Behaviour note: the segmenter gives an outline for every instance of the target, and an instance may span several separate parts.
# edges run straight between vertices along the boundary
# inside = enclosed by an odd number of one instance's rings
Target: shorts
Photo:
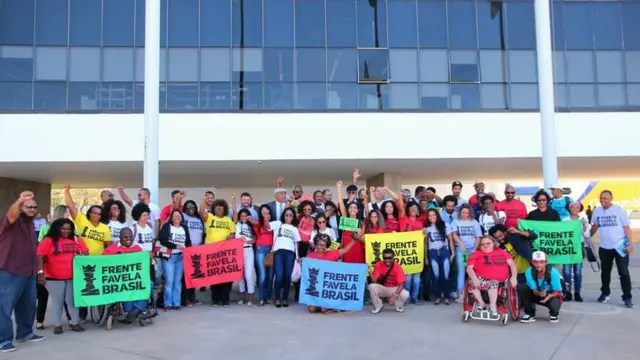
[[[491,280],[480,277],[477,278],[480,282],[479,290],[485,290],[496,289],[500,286],[500,281],[495,280]],[[473,283],[469,278],[469,282],[473,288]]]

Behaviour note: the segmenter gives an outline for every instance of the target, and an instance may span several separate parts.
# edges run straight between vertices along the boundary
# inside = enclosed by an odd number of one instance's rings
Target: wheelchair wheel
[[[112,330],[113,325],[114,317],[113,315],[108,315],[106,321],[106,326],[107,330]]]
[[[98,306],[94,306],[90,307],[91,318],[94,323],[98,325],[104,322],[107,314],[107,309],[106,305],[102,305]]]
[[[513,321],[517,321],[519,317],[520,308],[519,299],[519,295],[516,287],[509,287],[507,294],[507,306],[509,315]]]

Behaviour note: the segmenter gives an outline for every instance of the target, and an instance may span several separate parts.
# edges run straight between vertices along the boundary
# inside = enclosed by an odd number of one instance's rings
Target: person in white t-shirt
[[[329,226],[327,217],[323,214],[318,214],[315,219],[315,223],[314,230],[311,232],[310,241],[311,246],[314,247],[313,239],[319,234],[323,234],[328,235],[332,243],[336,242],[338,238],[337,230]]]
[[[580,291],[582,286],[582,272],[583,262],[573,264],[563,264],[562,266],[564,279],[567,286],[567,291],[564,295],[564,301],[570,301],[583,302]],[[570,215],[561,221],[580,221],[582,233],[582,247],[584,248],[586,241],[590,236],[589,228],[590,229],[588,218],[582,213],[584,207],[580,202],[575,201],[566,206]],[[575,293],[571,294],[571,286],[573,282]]]
[[[135,222],[130,227],[134,236],[134,243],[142,248],[142,250],[151,254],[154,250],[155,238],[156,238],[154,229],[148,224],[150,211],[149,207],[143,203],[138,203],[131,209],[131,215]],[[156,271],[156,261],[152,258],[151,269],[151,279],[155,284],[159,284],[161,274]],[[157,270],[160,270],[160,266],[158,266]]]
[[[504,224],[506,220],[506,216],[505,212],[501,211],[497,211],[495,208],[495,198],[491,195],[488,194],[481,197],[480,202],[482,206],[483,212],[479,217],[478,221],[482,227],[484,235],[489,235],[489,230],[495,225],[500,224]]]
[[[107,225],[111,232],[112,239],[112,243],[117,244],[120,240],[120,232],[123,228],[128,227],[126,219],[126,209],[124,205],[121,201],[108,200],[104,205],[103,210],[101,223],[102,222]]]
[[[601,294],[597,300],[601,303],[605,303],[609,298],[611,292],[610,285],[613,262],[615,261],[621,284],[622,292],[622,300],[627,308],[633,308],[631,289],[631,281],[628,267],[629,261],[629,255],[633,252],[632,235],[629,218],[627,212],[621,207],[612,203],[613,196],[611,191],[603,190],[600,195],[601,207],[597,207],[593,212],[592,217],[592,225],[590,233],[592,237],[599,229],[600,233],[600,239],[599,256],[601,263]]]
[[[288,207],[283,211],[279,221],[273,221],[270,225],[274,232],[274,243],[271,251],[275,254],[273,264],[275,271],[274,296],[275,300],[275,305],[277,308],[284,307],[288,307],[288,300],[291,281],[291,276],[295,261],[299,259],[298,252],[298,244],[301,240],[299,232],[297,228],[298,221],[292,208]]]
[[[138,200],[134,202],[124,191],[124,188],[121,186],[118,188],[119,194],[124,202],[133,208],[137,203],[142,203],[148,206],[149,210],[149,215],[147,219],[148,223],[154,231],[154,235],[156,238],[160,229],[160,214],[161,210],[157,204],[151,202],[150,197],[150,190],[146,188],[141,188],[138,192]]]
[[[240,299],[238,302],[239,305],[245,304],[245,299],[247,306],[254,306],[255,278],[254,274],[255,262],[253,245],[256,239],[256,233],[252,223],[251,224],[252,216],[250,210],[245,208],[238,211],[237,217],[239,221],[237,222],[235,236],[238,239],[243,239],[244,245],[243,251],[244,265],[244,274],[243,279],[238,282],[238,286],[240,294]]]

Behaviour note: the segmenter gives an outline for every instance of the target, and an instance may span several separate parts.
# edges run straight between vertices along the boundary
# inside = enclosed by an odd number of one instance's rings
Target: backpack
[[[551,276],[552,266],[548,264],[545,267],[545,274],[543,279],[547,284],[551,285]],[[529,268],[530,274],[536,285],[536,290],[541,291],[540,285],[536,274],[535,273],[535,267]],[[562,289],[562,298],[563,300],[565,295],[568,291],[567,285],[563,277],[561,272],[558,272],[560,276],[560,281]]]

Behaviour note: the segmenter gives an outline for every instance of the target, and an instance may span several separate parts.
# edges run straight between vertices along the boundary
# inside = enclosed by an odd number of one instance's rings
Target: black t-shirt
[[[532,211],[527,215],[526,220],[543,221],[561,221],[560,217],[557,211],[553,209],[549,208],[547,208],[547,210],[543,212],[542,210],[536,209]]]

